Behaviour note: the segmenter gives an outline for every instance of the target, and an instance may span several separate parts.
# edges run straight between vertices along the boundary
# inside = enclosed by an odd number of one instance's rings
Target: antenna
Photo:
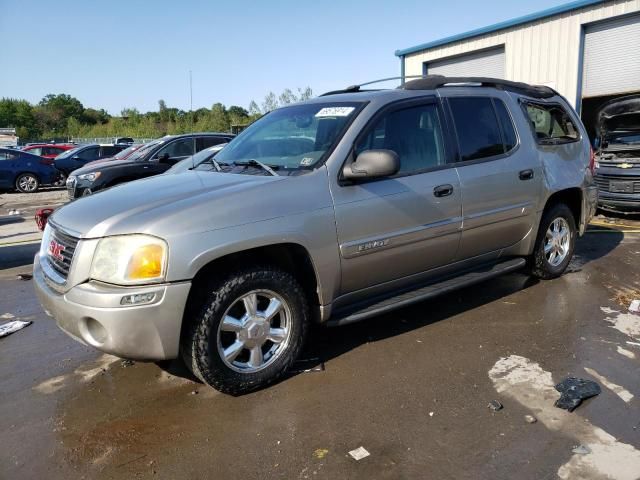
[[[190,100],[190,111],[191,129],[191,133],[193,133],[193,100],[192,79],[192,72],[193,71],[189,70],[189,80]]]

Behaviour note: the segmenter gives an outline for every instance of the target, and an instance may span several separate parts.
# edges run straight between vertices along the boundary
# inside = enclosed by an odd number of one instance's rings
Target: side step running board
[[[360,309],[351,309],[345,312],[335,312],[335,316],[327,322],[327,326],[339,326],[355,322],[415,303],[441,295],[510,272],[523,268],[527,261],[522,258],[513,258],[500,263],[478,268],[440,282],[426,285],[411,291],[406,291],[397,295],[363,305]]]

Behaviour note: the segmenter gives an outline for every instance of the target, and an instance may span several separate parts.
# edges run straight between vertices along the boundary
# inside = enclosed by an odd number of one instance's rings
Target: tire
[[[19,175],[16,179],[15,184],[16,190],[22,193],[33,193],[37,191],[39,186],[39,179],[34,174],[28,173],[24,173]]]
[[[66,182],[67,176],[66,174],[60,171],[57,174],[53,184],[54,187],[64,187],[66,186]]]
[[[298,356],[304,344],[309,325],[309,310],[304,292],[298,281],[288,273],[270,266],[248,268],[211,283],[192,299],[200,304],[194,306],[195,316],[188,313],[185,317],[186,325],[181,341],[181,356],[196,377],[221,392],[233,395],[240,395],[271,384],[282,376]],[[274,300],[280,303],[282,308],[268,322],[269,309],[277,305]],[[252,309],[257,315],[250,316]]]
[[[572,211],[564,204],[560,203],[552,206],[543,214],[536,240],[533,254],[530,260],[530,275],[543,279],[553,279],[563,274],[573,257],[577,232],[575,221]],[[569,238],[564,242],[564,237],[558,234],[554,244],[553,234],[560,227],[559,233],[565,227],[568,231]],[[545,247],[550,251],[545,253]],[[553,256],[554,250],[557,256]]]

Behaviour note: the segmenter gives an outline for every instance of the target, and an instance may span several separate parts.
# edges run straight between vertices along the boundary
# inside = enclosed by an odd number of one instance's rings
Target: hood
[[[601,136],[606,136],[609,132],[620,131],[626,131],[631,132],[635,131],[640,132],[640,95],[630,95],[612,100],[604,104],[599,111],[597,116],[598,120],[598,130]]]
[[[316,171],[299,177],[269,176],[193,171],[188,171],[180,174],[160,175],[116,186],[76,200],[55,211],[51,218],[52,223],[59,225],[70,233],[83,238],[94,238],[110,235],[137,233],[146,233],[165,238],[217,229],[294,214],[306,210],[330,205],[326,173]],[[297,193],[295,198],[289,198],[291,189],[283,188],[282,184],[297,182],[306,194],[302,196]]]

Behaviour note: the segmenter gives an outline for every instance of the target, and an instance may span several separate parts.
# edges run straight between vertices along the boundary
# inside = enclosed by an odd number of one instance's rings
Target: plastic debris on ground
[[[295,361],[291,367],[290,372],[293,373],[304,373],[321,372],[325,370],[324,362],[322,362],[320,358],[311,358],[307,359],[299,359]]]
[[[33,275],[29,273],[21,273],[16,276],[21,280],[26,281],[33,279]]]
[[[24,321],[16,320],[0,325],[0,338],[7,336],[24,328],[32,323],[32,321]]]
[[[581,404],[583,400],[593,397],[601,393],[601,388],[595,381],[572,377],[568,377],[554,387],[556,390],[561,393],[561,397],[556,401],[554,405],[559,408],[565,409],[571,412],[577,408]]]
[[[537,420],[534,416],[530,415],[525,415],[525,421],[530,424],[536,423],[537,421]]]
[[[577,445],[579,446],[575,446],[572,450],[572,453],[577,454],[585,455],[591,453],[591,449],[589,447],[582,445]]]
[[[358,461],[369,456],[370,454],[365,448],[361,446],[356,449],[349,452],[348,452],[351,457]]]
[[[488,407],[489,408],[494,411],[498,411],[502,409],[504,407],[503,406],[500,402],[496,400],[493,400],[489,402]]]
[[[640,313],[640,299],[637,299],[632,301],[629,307],[629,311],[638,313],[639,311]]]

